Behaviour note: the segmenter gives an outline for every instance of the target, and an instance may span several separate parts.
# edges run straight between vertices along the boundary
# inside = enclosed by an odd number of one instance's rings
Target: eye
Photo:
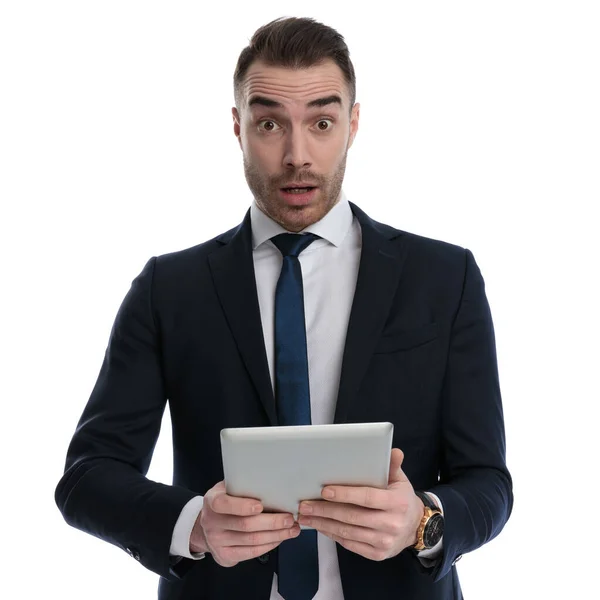
[[[319,130],[324,132],[328,131],[332,128],[333,124],[333,120],[328,118],[324,118],[317,121],[317,127]],[[323,123],[327,123],[331,124],[328,127],[324,128],[321,126]]]
[[[266,132],[271,132],[275,130],[275,128],[273,127],[280,127],[272,120],[263,120],[258,123],[259,130]],[[275,126],[266,128],[261,127],[262,124],[269,124],[273,126]]]

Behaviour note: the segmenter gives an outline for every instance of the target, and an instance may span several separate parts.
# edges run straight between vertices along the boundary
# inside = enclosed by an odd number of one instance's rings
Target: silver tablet
[[[254,498],[261,501],[266,512],[290,512],[297,518],[299,501],[320,498],[322,487],[328,484],[367,486],[387,488],[393,431],[393,423],[379,423],[340,424],[241,428],[230,428],[221,430],[221,444],[225,483],[227,493],[234,496]]]

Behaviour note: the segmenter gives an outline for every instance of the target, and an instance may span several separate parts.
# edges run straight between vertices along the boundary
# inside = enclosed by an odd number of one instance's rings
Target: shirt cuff
[[[439,542],[434,547],[420,551],[417,555],[424,567],[431,567],[435,565],[437,559],[441,556],[443,549],[443,535]],[[443,517],[444,513],[443,506],[440,499],[434,494],[430,492],[424,492],[433,500],[440,510]]]
[[[194,525],[203,506],[203,496],[196,496],[189,501],[183,508],[174,527],[170,549],[170,556],[181,557],[197,560],[201,559],[205,557],[205,553],[190,553],[190,538]]]

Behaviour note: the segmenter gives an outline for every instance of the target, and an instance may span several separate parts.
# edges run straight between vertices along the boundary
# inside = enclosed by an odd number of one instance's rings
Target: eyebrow
[[[321,107],[331,104],[338,104],[341,108],[342,104],[342,100],[340,96],[336,94],[306,102],[306,108]],[[255,96],[249,100],[248,107],[255,105],[259,105],[274,108],[283,108],[283,104],[262,96]]]

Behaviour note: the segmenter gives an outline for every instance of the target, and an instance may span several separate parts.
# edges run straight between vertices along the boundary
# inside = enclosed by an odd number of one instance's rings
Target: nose
[[[310,167],[312,163],[310,159],[308,144],[304,133],[300,127],[294,127],[286,138],[286,142],[283,163],[285,167],[297,169]]]

